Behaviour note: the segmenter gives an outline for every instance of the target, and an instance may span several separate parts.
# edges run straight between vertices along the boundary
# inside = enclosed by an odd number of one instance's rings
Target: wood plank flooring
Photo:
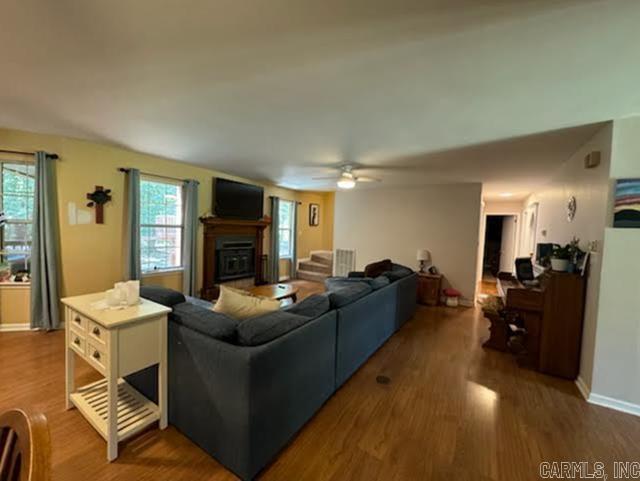
[[[613,461],[640,461],[640,418],[591,405],[582,399],[573,383],[518,368],[510,355],[481,349],[482,340],[487,334],[487,324],[478,309],[420,308],[415,317],[390,339],[325,405],[262,475],[263,480],[368,480],[537,480],[540,461],[603,461],[611,468]],[[13,407],[25,407],[45,412],[51,425],[53,481],[148,480],[231,480],[236,478],[172,427],[164,431],[152,429],[120,446],[120,458],[107,464],[105,443],[76,410],[64,411],[64,372],[63,333],[0,333],[0,411]],[[79,385],[97,379],[97,374],[79,361],[77,371]],[[381,374],[392,378],[389,385],[377,384],[375,378]]]

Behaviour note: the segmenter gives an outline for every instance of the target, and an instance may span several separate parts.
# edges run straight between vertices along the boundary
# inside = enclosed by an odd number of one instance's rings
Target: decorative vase
[[[569,268],[570,263],[568,259],[563,259],[551,258],[551,267],[553,271],[563,272],[567,272]]]

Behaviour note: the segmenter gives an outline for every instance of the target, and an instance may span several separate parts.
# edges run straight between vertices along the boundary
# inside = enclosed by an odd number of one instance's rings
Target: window
[[[29,269],[32,239],[32,224],[34,201],[35,177],[35,167],[33,163],[0,161],[0,213],[4,214],[5,225],[0,229],[0,262],[9,263],[14,271],[18,269]]]
[[[281,200],[279,206],[279,221],[278,225],[279,233],[279,258],[291,258],[293,254],[292,250],[293,248],[292,234],[293,228],[293,202]]]
[[[182,198],[182,186],[177,183],[156,180],[151,178],[142,178],[140,187],[141,245],[141,268],[143,273],[178,268],[182,267],[182,243],[183,221]]]

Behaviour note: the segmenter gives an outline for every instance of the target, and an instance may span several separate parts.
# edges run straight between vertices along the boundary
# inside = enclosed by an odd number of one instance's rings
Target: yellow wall
[[[30,291],[28,286],[19,285],[0,285],[0,325],[5,324],[27,324],[30,320]]]
[[[319,193],[315,192],[298,192],[296,199],[300,204],[298,206],[297,232],[298,238],[298,258],[304,258],[309,257],[311,251],[318,250],[331,250],[333,246],[333,216],[334,192]],[[314,203],[320,205],[320,212],[319,216],[320,226],[309,226],[309,204]]]
[[[200,181],[199,202],[200,216],[210,212],[212,200],[211,177],[218,176],[247,182],[251,181],[196,166],[103,144],[55,136],[5,129],[0,129],[0,148],[16,150],[43,150],[57,153],[60,157],[57,164],[58,199],[60,219],[62,287],[62,295],[68,296],[105,290],[123,278],[124,255],[125,191],[125,174],[118,171],[118,167],[133,167],[145,172],[181,178],[191,178]],[[99,226],[93,222],[85,225],[70,225],[67,219],[68,202],[74,202],[78,208],[86,209],[86,193],[93,191],[96,184],[111,189],[113,201],[105,206],[105,223]],[[269,205],[269,196],[274,195],[290,200],[298,200],[298,196],[305,197],[309,194],[262,184],[265,188],[265,205]],[[318,242],[316,232],[302,229],[299,242],[304,249],[317,248],[331,248],[324,239]],[[181,275],[172,274],[165,278],[157,276],[144,279],[146,283],[162,284],[175,287],[181,285]],[[199,259],[202,259],[202,230],[198,236]],[[265,234],[265,243],[268,247],[269,230]],[[201,262],[197,278],[201,284]],[[270,209],[265,208],[265,214],[270,215]],[[327,210],[321,207],[321,216]],[[322,197],[326,194],[316,194]]]

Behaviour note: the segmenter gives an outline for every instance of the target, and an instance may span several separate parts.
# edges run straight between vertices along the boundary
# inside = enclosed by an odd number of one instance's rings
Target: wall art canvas
[[[320,208],[319,204],[315,204],[311,203],[309,206],[309,225],[312,226],[318,226],[319,224],[319,213]]]
[[[618,179],[616,185],[614,215],[614,227],[621,228],[640,228],[640,178],[635,179]]]

